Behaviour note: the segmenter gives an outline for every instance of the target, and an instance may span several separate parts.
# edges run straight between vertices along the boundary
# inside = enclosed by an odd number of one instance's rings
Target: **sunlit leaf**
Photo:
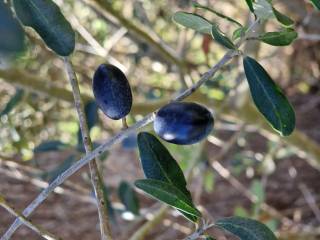
[[[51,0],[13,0],[14,8],[18,17],[24,25],[31,27],[37,32],[49,47],[59,55],[64,56],[68,56],[73,52],[75,45],[75,34],[69,22],[65,19],[60,10],[58,6]]]
[[[201,216],[201,214],[194,206],[190,199],[185,196],[179,189],[172,185],[162,181],[151,179],[143,179],[141,180],[137,180],[135,183],[136,187],[144,191],[156,199],[161,201],[165,203],[186,213],[199,217]]]
[[[263,20],[267,20],[275,17],[273,11],[271,3],[267,0],[257,0],[253,3],[254,11],[254,12],[259,19]]]
[[[280,32],[269,32],[262,34],[257,38],[265,43],[275,46],[285,46],[289,45],[298,37],[298,33],[295,31],[291,29],[287,29]]]
[[[221,219],[216,222],[216,226],[220,227],[236,236],[241,240],[277,240],[277,239],[271,230],[266,226],[258,221],[246,218],[236,217],[229,217],[231,218],[227,218]]]
[[[196,14],[179,11],[174,14],[173,17],[174,22],[175,22],[185,27],[190,28],[197,31],[201,33],[210,34],[211,32],[212,25],[209,21],[202,17]]]
[[[293,109],[286,97],[283,93],[281,89],[279,88],[260,64],[252,58],[246,56],[243,61],[245,73],[249,84],[251,95],[255,104],[260,112],[261,112],[271,125],[274,129],[284,136],[290,135],[293,131],[295,127],[295,114]]]

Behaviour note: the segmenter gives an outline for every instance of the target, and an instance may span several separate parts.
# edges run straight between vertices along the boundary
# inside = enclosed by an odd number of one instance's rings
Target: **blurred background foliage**
[[[300,135],[284,141],[274,136],[269,128],[259,124],[263,119],[255,114],[248,102],[250,98],[238,61],[233,61],[195,94],[192,99],[204,104],[214,112],[216,119],[215,129],[208,142],[185,147],[166,144],[185,171],[190,160],[199,159],[189,187],[196,197],[196,201],[211,218],[233,214],[253,217],[265,222],[285,239],[320,239],[319,183],[320,155],[319,150],[320,90],[320,14],[307,1],[299,0],[276,1],[276,6],[295,20],[299,37],[291,46],[280,48],[249,41],[245,47],[247,53],[256,56],[286,93],[295,108],[297,117],[297,131]],[[199,14],[218,23],[220,28],[230,36],[237,26],[218,18],[210,12],[194,9],[190,0],[157,1],[143,0],[112,1],[108,0],[55,0],[77,33],[76,50],[72,58],[80,82],[92,139],[98,145],[121,129],[121,121],[108,120],[91,100],[93,94],[91,84],[93,73],[99,64],[108,62],[117,66],[125,72],[133,90],[134,108],[128,119],[129,126],[144,115],[167,102],[176,93],[197,81],[201,76],[223,56],[225,49],[212,41],[210,37],[178,26],[171,21],[172,14],[181,9]],[[63,62],[46,47],[34,31],[25,28],[27,36],[25,50],[17,56],[0,54],[0,159],[1,177],[0,192],[11,199],[18,207],[26,204],[14,195],[18,186],[27,183],[9,180],[17,175],[7,173],[11,169],[5,162],[13,162],[36,169],[38,173],[30,176],[49,182],[84,153],[79,136],[79,127],[70,89],[63,67]],[[122,202],[122,213],[131,212],[131,216],[122,214],[122,221],[136,219],[134,223],[139,224],[145,220],[152,202],[140,196],[136,198],[129,182],[141,175],[136,153],[136,140],[134,135],[127,138],[123,143],[101,158],[100,165],[105,178],[109,197],[115,203]],[[198,1],[243,23],[250,21],[249,13],[245,1],[231,0]],[[169,230],[154,229],[148,239],[177,239],[188,232],[185,221],[174,214],[162,223],[168,227],[177,221],[177,226]],[[89,227],[84,227],[81,239],[93,239],[97,234],[94,220]],[[78,234],[72,231],[70,226],[63,226],[58,233],[68,239],[77,238]],[[86,190],[90,187],[88,177],[84,172],[77,178]],[[11,219],[3,212],[0,222],[0,231],[4,230]],[[49,212],[53,230],[58,226],[57,212]],[[260,27],[271,31],[277,28],[275,22],[271,21]],[[17,237],[34,236],[28,231],[18,231]],[[277,215],[266,211],[265,204],[277,210]],[[26,187],[25,195],[32,197],[35,190]],[[122,239],[128,239],[130,227],[121,235]],[[94,214],[84,212],[81,216],[95,219]],[[43,210],[37,217],[38,221],[45,215]],[[219,160],[219,165],[212,164],[213,160]],[[135,203],[139,197],[141,204]],[[288,225],[287,218],[293,222]],[[60,199],[61,208],[65,207]],[[23,171],[27,176],[31,173]],[[308,234],[301,237],[302,232]]]

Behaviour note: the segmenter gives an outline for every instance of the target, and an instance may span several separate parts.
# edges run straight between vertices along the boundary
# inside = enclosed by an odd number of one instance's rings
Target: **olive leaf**
[[[236,49],[236,47],[231,40],[227,37],[219,30],[218,26],[214,25],[213,24],[211,31],[212,37],[221,45],[229,49]]]
[[[58,151],[66,149],[70,146],[64,143],[59,140],[48,140],[50,141],[45,141],[41,143],[37,146],[34,148],[33,152],[35,153],[39,153],[51,151]]]
[[[75,46],[75,34],[69,22],[65,19],[60,10],[58,6],[51,0],[13,0],[14,8],[18,17],[24,25],[31,27],[39,34],[49,48],[50,48],[54,51],[59,55],[63,56],[67,56],[71,54],[74,50]]]
[[[135,186],[142,190],[156,199],[161,201],[181,211],[186,213],[197,217],[201,217],[201,213],[196,209],[190,199],[186,197],[184,193],[183,193],[176,187],[166,182],[161,181],[152,179],[143,179],[135,181]]]
[[[18,53],[24,50],[25,48],[25,35],[23,30],[19,23],[13,16],[11,11],[10,10],[3,1],[0,1],[0,36],[1,34],[0,41],[0,53],[7,54],[12,54]]]
[[[254,12],[257,17],[262,20],[267,20],[275,17],[273,11],[272,6],[270,1],[266,0],[256,0],[253,4]]]
[[[292,27],[294,25],[294,21],[292,19],[285,15],[280,12],[273,7],[273,12],[278,22],[285,26],[286,27]]]
[[[226,218],[218,220],[215,224],[217,226],[231,233],[236,236],[241,240],[277,240],[277,239],[271,230],[265,225],[255,220],[250,219],[246,218],[236,217],[229,217],[231,218]]]
[[[4,115],[6,115],[10,113],[22,100],[24,95],[24,90],[20,89],[17,89],[15,94],[13,95],[4,108],[0,113],[0,117]]]
[[[125,207],[127,211],[128,211],[134,214],[135,215],[139,215],[139,203],[136,193],[132,187],[128,182],[124,181],[122,181],[119,186],[118,191],[118,195],[121,201]]]
[[[159,180],[170,183],[180,189],[186,196],[191,202],[191,195],[186,186],[186,181],[183,173],[179,165],[166,148],[156,137],[149,133],[145,132],[140,132],[138,135],[138,145],[142,167],[146,178]]]
[[[253,2],[253,0],[246,0],[246,2],[251,12],[254,13]]]
[[[188,201],[192,203],[192,199],[191,195],[186,186],[186,181],[184,177],[183,173],[179,165],[166,148],[156,137],[149,133],[145,132],[138,133],[138,145],[142,167],[146,178],[150,179],[159,180],[167,183],[177,188],[185,197]],[[181,213],[187,218],[194,222],[198,219],[197,218],[182,211]]]
[[[316,9],[320,10],[320,0],[310,0],[310,1]]]
[[[232,40],[235,40],[242,37],[247,30],[249,28],[245,27],[242,27],[238,28],[234,31],[232,36]]]
[[[298,37],[298,33],[292,29],[288,29],[278,32],[268,32],[263,34],[258,37],[258,39],[265,43],[275,46],[285,46],[289,45]]]
[[[210,34],[212,26],[212,25],[209,21],[202,17],[196,14],[179,11],[180,12],[176,12],[173,16],[173,21],[185,27],[190,28],[204,34]]]
[[[275,130],[279,132],[282,136],[286,136],[291,134],[295,127],[295,114],[293,109],[286,97],[278,86],[274,82],[269,75],[261,65],[256,61],[252,58],[246,56],[243,61],[244,68],[247,79],[249,84],[251,95],[255,104],[260,112],[261,112]]]
[[[193,2],[193,7],[203,9],[213,13],[214,14],[221,18],[228,20],[228,21],[233,23],[241,27],[242,27],[242,24],[237,21],[236,20],[229,17],[213,9],[206,6],[200,4],[196,2]]]

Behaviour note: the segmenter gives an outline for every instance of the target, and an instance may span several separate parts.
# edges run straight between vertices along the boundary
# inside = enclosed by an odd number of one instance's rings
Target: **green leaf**
[[[294,25],[294,21],[292,19],[285,15],[280,12],[274,8],[272,8],[273,10],[273,12],[278,22],[285,26],[286,27],[292,27]]]
[[[238,28],[234,31],[232,36],[232,40],[235,40],[242,37],[247,30],[249,28],[245,27],[242,27]]]
[[[121,201],[124,205],[126,208],[126,210],[134,214],[135,215],[139,215],[139,203],[138,199],[134,190],[128,182],[122,181],[119,186],[118,191],[118,195]]]
[[[256,61],[252,58],[246,56],[243,61],[245,73],[248,81],[252,97],[254,102],[258,109],[264,116],[275,130],[279,132],[282,136],[286,136],[291,134],[295,127],[295,114],[293,109],[286,97],[278,86],[274,82],[269,75],[261,65]]]
[[[232,41],[222,33],[221,32],[218,27],[213,25],[211,31],[212,37],[220,44],[225,47],[229,49],[236,49],[236,48]]]
[[[174,14],[173,17],[174,22],[175,22],[185,27],[190,28],[204,34],[210,34],[211,32],[212,25],[209,21],[202,17],[196,14],[179,11]]]
[[[152,179],[144,179],[135,181],[135,186],[147,193],[156,199],[161,201],[169,205],[186,213],[197,217],[201,217],[201,213],[196,209],[190,199],[185,196],[179,189],[172,185],[166,182],[161,181]]]
[[[177,187],[180,191],[184,193],[189,200],[192,201],[191,195],[189,191],[187,190],[186,185],[187,184],[183,173],[181,169],[175,159],[174,159],[166,148],[156,137],[149,133],[145,132],[140,132],[138,135],[138,145],[142,167],[146,178],[151,179],[160,180],[168,183]]]
[[[33,149],[34,153],[39,153],[51,151],[57,151],[66,149],[68,146],[68,145],[64,143],[59,140],[49,140],[51,141],[47,141],[43,142]]]
[[[267,20],[275,17],[273,11],[272,6],[270,2],[271,1],[265,0],[256,0],[253,4],[255,16],[256,15],[259,19],[263,20]]]
[[[227,218],[221,219],[216,222],[216,226],[220,227],[236,236],[241,240],[277,240],[277,239],[273,233],[268,227],[261,223],[255,220],[245,218],[237,217],[229,217],[231,218]]]
[[[320,0],[310,0],[310,1],[316,9],[320,10]]]
[[[59,55],[63,56],[67,56],[71,54],[74,50],[75,46],[75,34],[69,22],[65,19],[60,10],[58,6],[51,0],[13,0],[15,10],[18,17],[24,25],[32,27],[41,37],[45,41],[46,45],[54,51]]]
[[[24,50],[25,48],[25,35],[23,30],[18,21],[14,18],[12,13],[11,11],[3,1],[0,1],[0,36],[1,34],[0,41],[0,53],[7,54],[18,53]]]
[[[253,2],[253,0],[246,0],[246,2],[251,12],[254,13]]]
[[[0,117],[4,115],[6,115],[10,113],[21,101],[22,100],[24,95],[24,91],[21,89],[17,89],[15,94],[11,98],[8,102],[4,108],[0,113]]]
[[[228,20],[228,21],[238,25],[238,26],[242,27],[242,24],[241,24],[237,21],[217,11],[213,9],[206,6],[200,4],[196,2],[194,2],[193,5],[196,8],[204,9],[209,11],[221,18]]]
[[[270,45],[277,46],[285,46],[289,45],[298,37],[298,33],[292,29],[286,29],[286,30],[279,32],[268,32],[263,34],[258,37],[259,40]]]

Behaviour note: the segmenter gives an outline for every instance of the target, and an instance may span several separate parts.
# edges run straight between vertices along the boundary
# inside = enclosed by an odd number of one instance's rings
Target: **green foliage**
[[[227,20],[230,22],[235,24],[241,27],[242,27],[242,24],[237,21],[236,20],[229,17],[213,9],[200,4],[196,2],[194,2],[193,5],[195,8],[205,9],[203,10],[208,10],[208,11],[213,13],[219,17]]]
[[[211,31],[212,37],[221,45],[229,49],[236,49],[236,47],[231,40],[227,37],[219,30],[218,26],[214,25],[213,24]]]
[[[17,89],[15,94],[13,95],[4,108],[0,113],[0,117],[4,115],[6,115],[10,113],[22,100],[25,92],[21,89]]]
[[[166,148],[156,137],[149,133],[145,132],[138,133],[138,144],[141,162],[143,170],[147,179],[154,179],[164,181],[176,186],[191,200],[191,196],[190,193],[186,187],[186,181],[184,177],[183,173],[175,159],[174,159]]]
[[[68,145],[64,143],[59,140],[50,140],[52,141],[47,141],[43,142],[36,147],[34,149],[34,153],[39,153],[51,151],[58,151],[63,150],[69,147],[68,146]]]
[[[247,29],[247,27],[241,27],[239,28],[238,28],[234,31],[232,36],[232,40],[235,40],[243,36],[244,32],[245,33]]]
[[[275,130],[277,130],[281,135],[286,136],[291,134],[295,127],[295,114],[293,109],[286,97],[281,90],[275,83],[261,65],[251,57],[245,57],[243,62],[244,66],[245,74],[247,78],[253,100],[258,109],[264,116]]]
[[[161,201],[179,210],[196,217],[201,217],[201,213],[195,208],[193,204],[188,197],[176,187],[166,182],[161,181],[152,179],[143,179],[135,181],[135,185],[156,199]],[[195,221],[197,218],[193,219],[189,219]]]
[[[257,17],[262,20],[267,20],[275,17],[274,16],[274,15],[271,3],[267,0],[256,0],[253,4],[254,12]]]
[[[124,181],[122,181],[119,186],[118,191],[118,195],[121,201],[124,205],[126,208],[126,210],[134,214],[135,215],[139,215],[139,203],[138,199],[134,190],[128,182]]]
[[[13,54],[18,53],[24,50],[25,46],[25,35],[23,31],[23,30],[18,22],[13,16],[11,11],[10,10],[3,1],[0,1],[0,36],[1,34],[0,41],[0,53],[7,54]]]
[[[320,10],[320,0],[310,0],[310,1],[317,10]]]
[[[298,37],[298,33],[292,29],[285,29],[285,30],[278,32],[268,32],[263,34],[258,37],[258,39],[265,43],[275,46],[285,46],[289,45]]]
[[[281,23],[283,26],[288,27],[292,27],[294,25],[294,21],[292,19],[285,15],[280,12],[274,8],[272,8],[273,10],[273,12],[275,16],[279,23]]]
[[[154,136],[146,132],[142,132],[138,134],[138,144],[141,162],[144,173],[147,179],[151,179],[158,180],[167,184],[179,190],[183,194],[185,199],[192,203],[192,198],[190,193],[186,187],[186,181],[182,171],[175,159],[171,155],[164,145]],[[197,221],[195,217],[186,215],[185,212],[182,212],[187,218],[193,221]]]
[[[237,217],[229,217],[231,218],[227,218],[221,219],[216,222],[216,226],[220,227],[236,236],[241,240],[277,240],[277,239],[271,230],[263,224],[255,220],[245,218]]]
[[[174,14],[173,17],[174,22],[175,22],[185,27],[190,28],[201,33],[207,34],[211,34],[212,25],[209,21],[202,17],[196,14],[179,11]]]
[[[253,0],[246,0],[246,2],[251,12],[254,13],[253,2]]]
[[[14,8],[18,17],[24,25],[32,27],[41,37],[45,41],[46,45],[54,51],[59,55],[63,56],[67,56],[71,54],[74,50],[75,46],[75,34],[70,24],[64,17],[61,12],[59,8],[53,1],[49,0],[13,0]]]

